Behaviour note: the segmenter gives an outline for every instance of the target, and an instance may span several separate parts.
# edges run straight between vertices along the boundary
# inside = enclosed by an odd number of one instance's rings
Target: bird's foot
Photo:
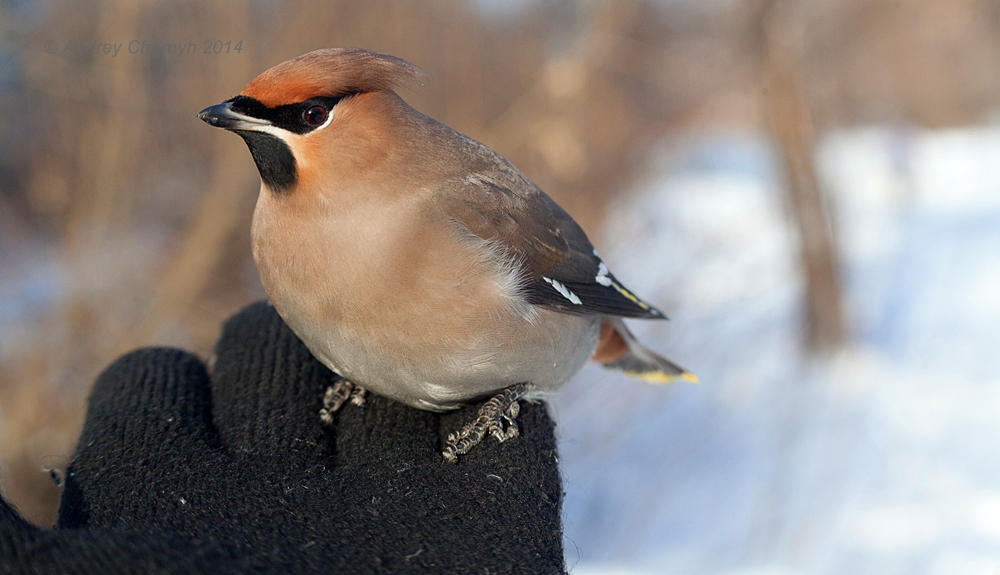
[[[502,442],[519,436],[519,430],[515,420],[520,408],[518,401],[532,386],[526,383],[519,383],[506,388],[484,404],[475,420],[467,424],[457,432],[449,434],[445,447],[442,454],[448,462],[457,463],[459,455],[467,453],[488,434]]]
[[[323,406],[320,411],[320,418],[323,423],[327,425],[332,425],[333,421],[333,414],[341,408],[346,401],[350,400],[351,403],[357,406],[365,405],[366,391],[363,387],[359,386],[348,380],[341,378],[334,385],[327,388],[323,397]]]

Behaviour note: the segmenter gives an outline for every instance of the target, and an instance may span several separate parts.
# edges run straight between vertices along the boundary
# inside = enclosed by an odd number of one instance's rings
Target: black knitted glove
[[[561,488],[552,423],[542,404],[524,404],[519,420],[522,436],[501,445],[490,438],[451,466],[440,455],[445,436],[476,416],[478,405],[443,415],[417,410],[371,394],[365,406],[345,405],[335,416],[332,430],[324,427],[319,420],[322,393],[337,377],[315,360],[268,304],[251,304],[227,322],[219,341],[212,376],[193,355],[173,349],[145,349],[130,353],[109,366],[95,384],[75,458],[69,467],[56,530],[40,530],[24,522],[5,501],[0,500],[0,572],[147,573],[313,572],[342,573],[564,573],[560,520]]]

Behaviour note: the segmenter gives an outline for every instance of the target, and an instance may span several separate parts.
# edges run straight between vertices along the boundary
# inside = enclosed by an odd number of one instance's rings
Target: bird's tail
[[[625,375],[656,384],[669,383],[679,379],[695,383],[699,381],[696,375],[680,367],[641,344],[628,329],[620,318],[606,318],[602,323],[599,343],[591,359],[601,364],[606,368],[622,371]]]

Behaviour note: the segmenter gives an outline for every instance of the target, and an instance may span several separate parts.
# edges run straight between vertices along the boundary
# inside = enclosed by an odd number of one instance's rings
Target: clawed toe
[[[531,386],[521,382],[507,388],[484,404],[475,420],[467,424],[457,432],[449,434],[442,456],[448,461],[456,464],[460,455],[467,453],[488,434],[493,436],[500,443],[519,436],[519,430],[515,420],[520,410],[518,401]]]
[[[483,405],[477,417],[456,432],[449,434],[442,455],[448,462],[457,463],[459,455],[467,453],[488,435],[492,435],[497,441],[502,443],[519,436],[519,429],[516,419],[520,411],[519,399],[531,388],[531,384],[521,383],[506,388]],[[328,387],[324,393],[320,417],[321,421],[328,426],[333,424],[333,415],[348,401],[357,406],[364,406],[366,399],[367,390],[342,377],[332,386]]]
[[[365,405],[366,391],[363,387],[359,386],[348,380],[341,378],[332,386],[328,387],[324,393],[323,400],[323,406],[319,412],[321,421],[326,425],[332,425],[333,421],[333,414],[341,408],[346,401],[350,400],[353,405],[360,406]]]

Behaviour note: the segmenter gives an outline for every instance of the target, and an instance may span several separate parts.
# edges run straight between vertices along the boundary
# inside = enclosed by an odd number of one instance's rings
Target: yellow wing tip
[[[625,375],[645,381],[652,384],[664,384],[671,383],[680,379],[692,383],[699,383],[699,378],[692,373],[685,371],[679,374],[669,374],[662,371],[651,371],[645,372],[625,371]]]

